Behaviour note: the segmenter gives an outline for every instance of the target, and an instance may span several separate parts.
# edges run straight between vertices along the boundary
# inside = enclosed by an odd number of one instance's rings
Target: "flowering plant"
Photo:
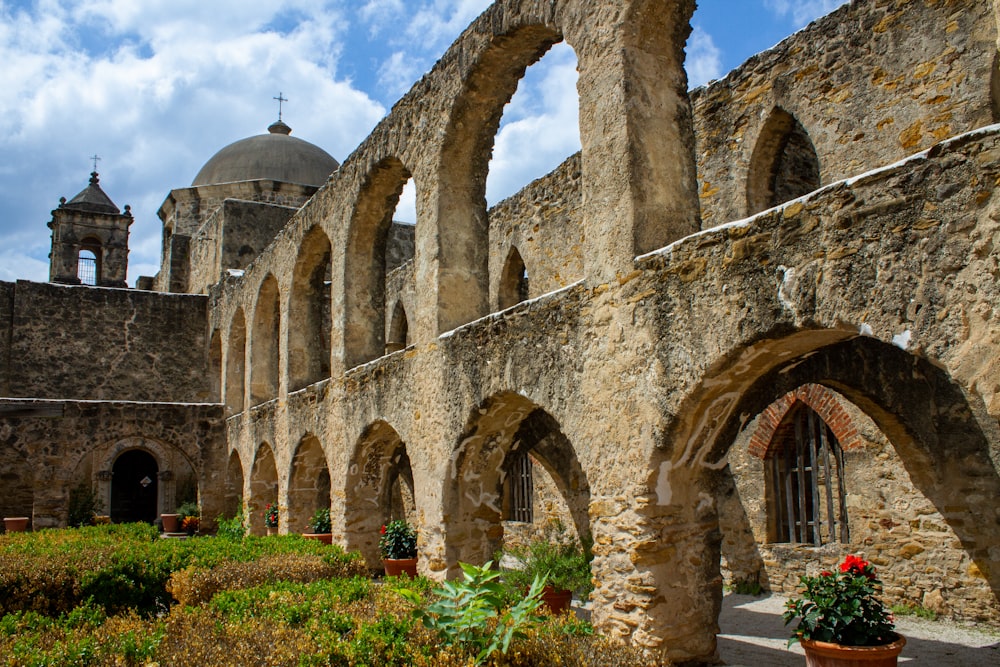
[[[278,526],[279,514],[277,505],[268,503],[262,513],[264,520],[265,527],[275,528]]]
[[[846,646],[876,646],[890,643],[896,640],[892,615],[875,595],[882,589],[873,565],[859,557],[849,554],[836,572],[824,571],[814,577],[802,576],[801,581],[805,589],[803,598],[788,600],[783,617],[786,625],[798,616],[802,618],[789,640],[789,645],[801,639],[834,643]]]
[[[379,550],[383,559],[408,559],[417,557],[417,531],[404,520],[394,520],[381,527],[379,542]]]

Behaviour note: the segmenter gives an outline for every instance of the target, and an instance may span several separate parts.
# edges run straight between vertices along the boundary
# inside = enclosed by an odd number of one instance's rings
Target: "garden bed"
[[[6,536],[0,539],[0,665],[387,665],[465,666],[474,664],[476,649],[458,640],[448,647],[439,634],[424,626],[414,614],[416,607],[431,605],[437,598],[427,579],[390,579],[383,583],[373,582],[359,556],[297,536],[236,539],[204,537],[187,540],[161,540],[151,526],[136,524],[47,531]],[[644,665],[638,652],[593,634],[589,624],[569,616],[534,619],[512,642],[506,656],[497,652],[480,660],[485,665]],[[484,620],[482,630],[489,633],[501,617]]]

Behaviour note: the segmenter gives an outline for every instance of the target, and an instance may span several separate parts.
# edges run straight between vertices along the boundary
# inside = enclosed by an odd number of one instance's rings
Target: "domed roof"
[[[120,215],[120,211],[100,186],[98,174],[95,170],[90,175],[89,185],[68,202],[61,203],[59,207],[85,212],[115,215]]]
[[[221,149],[200,170],[192,183],[194,186],[263,179],[314,186],[322,186],[331,173],[339,168],[339,163],[321,148],[303,140],[289,136],[291,128],[280,120],[268,127],[269,134],[258,135],[237,141]]]

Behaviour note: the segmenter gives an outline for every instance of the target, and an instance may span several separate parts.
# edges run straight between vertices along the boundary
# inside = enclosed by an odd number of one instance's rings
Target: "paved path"
[[[798,645],[786,649],[789,632],[781,619],[785,598],[778,596],[755,597],[746,595],[730,594],[724,597],[720,623],[721,631],[718,642],[721,657],[727,665],[745,665],[749,667],[803,667],[805,663],[802,650]],[[1000,630],[940,621],[928,621],[912,617],[897,618],[897,629],[908,639],[898,663],[910,667],[1000,667]]]

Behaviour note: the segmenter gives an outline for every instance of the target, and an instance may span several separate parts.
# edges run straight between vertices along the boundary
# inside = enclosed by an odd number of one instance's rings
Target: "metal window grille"
[[[89,285],[96,285],[97,269],[97,264],[96,255],[90,251],[85,250],[80,252],[78,259],[78,278],[82,284]]]
[[[533,522],[533,492],[532,465],[528,452],[519,452],[514,454],[509,477],[509,511],[508,520],[513,521],[529,523]]]
[[[792,542],[819,545],[832,542],[849,542],[843,473],[844,463],[842,450],[828,425],[809,406],[801,406],[792,417],[791,432],[785,438],[785,445],[777,450],[771,460],[773,510],[776,515],[774,525],[776,542]]]

